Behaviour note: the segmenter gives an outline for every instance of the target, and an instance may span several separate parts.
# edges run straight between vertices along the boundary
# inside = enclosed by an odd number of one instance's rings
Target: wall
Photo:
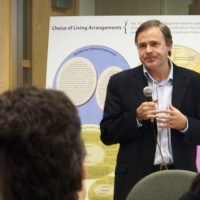
[[[162,10],[164,10],[163,14],[166,15],[185,15],[189,14],[189,4],[188,0],[165,0],[163,3],[164,9]]]
[[[79,16],[94,16],[95,14],[95,0],[80,0],[79,3]]]
[[[200,13],[200,0],[196,0],[194,3],[189,6],[189,14],[192,15],[199,15]]]
[[[138,15],[142,14],[149,15],[153,15],[160,14],[161,12],[161,4],[160,0],[153,0],[149,1],[145,0],[125,0],[127,1],[121,0],[116,1],[110,0],[96,0],[95,9],[96,9],[95,12],[96,15]]]
[[[27,37],[25,42],[27,47],[27,57],[20,61],[18,54],[17,33],[17,2],[22,1],[20,0],[0,0],[0,75],[0,92],[18,85],[23,81],[18,79],[26,79],[20,75],[21,69],[23,66],[23,72],[26,76],[27,82],[40,87],[45,87],[46,83],[46,72],[47,60],[49,21],[49,16],[72,16],[79,15],[83,16],[88,15],[162,15],[160,14],[169,15],[177,15],[200,14],[197,8],[200,5],[198,0],[149,0],[151,1],[143,0],[120,0],[116,1],[110,0],[73,0],[73,7],[70,9],[56,9],[51,7],[51,0],[23,0],[27,2],[27,31],[26,33]],[[195,3],[198,2],[198,5],[190,5],[190,12],[189,9],[189,4]],[[20,71],[17,69],[20,67]]]
[[[16,40],[15,42],[14,38],[16,35],[16,10],[13,8],[16,8],[16,1],[14,0],[0,0],[0,92],[2,92],[16,85],[17,80],[16,79],[17,75],[16,66],[17,59],[16,46]]]
[[[189,3],[188,0],[149,0],[151,1],[143,0],[125,0],[127,1],[121,0],[116,1],[110,0],[96,0],[96,5],[95,7],[96,11],[95,15],[158,15],[162,14],[167,15],[187,15],[188,13],[188,7]]]
[[[32,55],[32,59],[31,63],[32,71],[32,85],[34,85],[40,87],[45,87],[46,83],[46,74],[47,58],[48,44],[49,22],[50,16],[70,16],[77,15],[78,13],[78,0],[73,0],[73,7],[70,9],[52,8],[51,5],[51,0],[36,0],[32,1]]]

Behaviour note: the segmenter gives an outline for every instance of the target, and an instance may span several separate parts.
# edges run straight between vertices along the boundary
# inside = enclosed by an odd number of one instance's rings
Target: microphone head
[[[146,86],[143,90],[144,95],[147,97],[152,97],[153,90],[150,86]]]

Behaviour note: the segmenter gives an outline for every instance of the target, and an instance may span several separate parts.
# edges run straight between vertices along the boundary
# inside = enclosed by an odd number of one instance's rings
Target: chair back
[[[197,174],[197,173],[189,171],[183,170],[162,170],[164,171],[155,172],[145,177],[138,182],[132,189],[129,193],[126,199],[127,200],[176,200],[189,190],[190,187],[193,180]]]

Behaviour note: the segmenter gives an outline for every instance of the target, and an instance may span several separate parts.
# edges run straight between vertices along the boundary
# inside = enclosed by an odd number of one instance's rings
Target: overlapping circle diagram
[[[193,70],[200,73],[200,53],[188,47],[179,45],[173,45],[171,59],[176,65]]]

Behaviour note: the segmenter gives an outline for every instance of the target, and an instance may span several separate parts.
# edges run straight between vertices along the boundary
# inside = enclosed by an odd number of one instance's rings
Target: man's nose
[[[152,52],[152,49],[150,45],[147,45],[146,48],[146,52],[148,53]]]

